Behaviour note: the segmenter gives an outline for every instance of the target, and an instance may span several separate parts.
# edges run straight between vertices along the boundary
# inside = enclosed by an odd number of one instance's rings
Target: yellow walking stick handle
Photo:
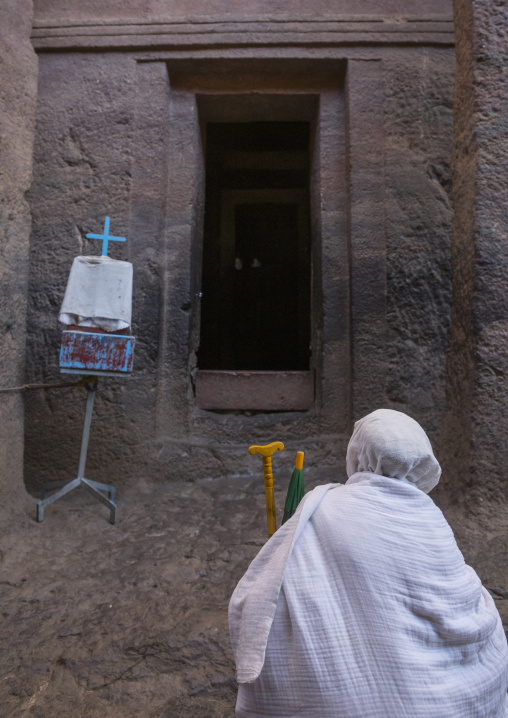
[[[265,492],[267,515],[268,535],[269,539],[276,531],[276,521],[275,508],[274,491],[271,455],[277,450],[284,450],[284,445],[280,442],[273,442],[265,446],[252,445],[248,450],[251,455],[257,453],[261,455],[263,460],[263,467],[265,487]]]

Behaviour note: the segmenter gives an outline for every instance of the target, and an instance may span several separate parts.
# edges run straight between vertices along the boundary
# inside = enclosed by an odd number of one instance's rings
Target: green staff
[[[282,523],[283,524],[294,514],[304,494],[303,466],[304,452],[297,452],[295,468],[292,474],[287,493],[284,509],[284,513]]]

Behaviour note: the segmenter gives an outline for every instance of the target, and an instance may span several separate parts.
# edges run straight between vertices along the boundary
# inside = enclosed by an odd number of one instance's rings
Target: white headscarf
[[[404,480],[414,484],[425,493],[429,493],[438,483],[441,473],[441,468],[433,453],[429,439],[420,425],[404,413],[388,409],[378,409],[355,423],[354,430],[347,449],[346,463],[348,478],[358,472],[371,472],[378,475]]]

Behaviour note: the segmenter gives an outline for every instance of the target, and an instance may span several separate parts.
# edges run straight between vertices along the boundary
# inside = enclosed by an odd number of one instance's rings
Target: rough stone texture
[[[31,0],[8,0],[0,6],[0,269],[0,343],[1,389],[19,386],[24,383],[27,292],[28,274],[28,251],[31,217],[25,195],[31,181],[33,136],[35,116],[37,69],[37,58],[30,43],[30,35],[33,12]],[[23,396],[20,391],[0,393],[0,506],[2,510],[8,506],[9,510],[25,500],[23,484]]]
[[[106,214],[112,215],[112,231],[128,238],[126,246],[112,248],[113,256],[133,260],[135,280],[133,326],[137,340],[134,374],[130,380],[102,380],[97,398],[88,463],[90,478],[105,476],[121,489],[138,475],[161,481],[171,479],[177,463],[180,477],[246,475],[254,470],[246,446],[282,439],[290,451],[306,450],[306,466],[324,479],[343,479],[345,448],[353,420],[382,404],[406,411],[421,421],[436,441],[444,409],[444,360],[449,320],[449,229],[452,215],[447,196],[451,142],[450,101],[454,54],[449,47],[382,47],[311,51],[299,47],[297,61],[293,51],[247,51],[239,61],[234,50],[217,50],[211,60],[193,51],[151,54],[147,63],[132,51],[53,53],[41,53],[34,182],[30,194],[35,219],[31,245],[28,379],[58,381],[59,328],[56,316],[73,256],[95,250],[83,235],[100,227]],[[316,406],[309,412],[247,413],[201,411],[195,407],[193,382],[199,333],[200,245],[203,198],[203,162],[198,114],[221,121],[220,108],[234,106],[236,122],[253,110],[244,88],[256,93],[257,107],[279,120],[285,103],[273,100],[274,94],[301,113],[320,97],[318,114],[306,116],[316,123],[315,162],[311,187],[315,239],[313,359],[316,376]],[[27,482],[32,491],[45,480],[72,478],[78,458],[84,399],[75,389],[32,392],[27,407]],[[375,329],[368,317],[377,316]]]
[[[177,482],[156,487],[150,482],[138,482],[120,500],[118,525],[107,524],[107,512],[83,492],[72,494],[62,502],[48,508],[42,525],[29,520],[13,522],[0,539],[3,580],[0,584],[0,638],[3,648],[0,660],[0,712],[1,716],[128,718],[142,715],[147,718],[207,718],[232,716],[236,690],[234,667],[227,629],[227,607],[233,588],[266,539],[266,514],[263,477],[259,474],[247,481],[228,478],[215,481]],[[291,469],[282,474],[277,466],[278,489],[275,494],[279,526]]]
[[[134,82],[136,65],[125,56],[102,55],[91,60],[86,56],[51,55],[40,64],[37,126],[34,154],[45,158],[28,196],[33,210],[33,227],[30,254],[30,280],[29,284],[27,378],[30,383],[69,381],[69,377],[59,375],[58,362],[61,328],[58,324],[58,313],[73,258],[79,254],[99,254],[96,241],[87,239],[85,233],[101,231],[105,216],[111,216],[111,233],[128,237],[131,133],[134,110],[133,95],[128,93]],[[72,478],[76,470],[84,414],[85,392],[69,389],[31,391],[26,398],[27,423],[38,433],[44,426],[53,428],[44,437],[33,471],[36,477]],[[97,427],[116,425],[123,436],[128,434],[130,400],[134,399],[139,381],[139,372],[136,378],[103,382],[99,390],[101,397],[94,408],[91,439],[93,447]],[[129,442],[121,446],[109,432],[104,432],[100,458],[103,467],[115,463],[118,455],[123,454],[127,466],[135,453],[143,462],[145,451],[137,446],[137,433],[134,429]],[[116,243],[109,253],[116,258],[129,260],[130,245]],[[33,434],[27,430],[26,453],[30,458]],[[81,78],[82,85],[76,90],[75,77]]]
[[[213,475],[253,471],[245,447],[254,442],[264,443],[281,434],[295,451],[304,445],[311,463],[313,449],[323,467],[335,464],[336,443],[327,436],[343,429],[315,417],[309,429],[309,413],[264,414],[256,416],[211,414],[194,409],[192,381],[196,318],[197,271],[200,188],[200,146],[195,95],[179,86],[170,89],[165,62],[138,63],[128,55],[43,55],[41,61],[36,162],[40,171],[30,193],[34,208],[34,239],[31,263],[30,360],[31,377],[50,376],[57,382],[59,334],[57,319],[58,296],[62,296],[72,256],[89,248],[80,244],[96,213],[105,214],[110,203],[119,217],[118,231],[129,238],[125,250],[135,265],[134,333],[137,338],[134,374],[130,380],[104,380],[98,393],[90,446],[89,473],[98,478],[106,465],[111,479],[121,486],[140,473],[162,481],[171,478],[174,462],[178,461],[180,476]],[[48,477],[67,478],[78,458],[83,402],[71,389],[31,395],[27,441],[28,477],[32,488]],[[119,114],[125,121],[103,117],[93,96],[99,88],[133,111]],[[329,197],[329,231],[337,226],[335,172],[322,196]],[[104,168],[113,165],[125,180],[122,186]],[[129,205],[131,226],[124,228],[120,212]],[[56,430],[58,438],[49,453],[45,443]],[[330,405],[333,394],[329,390],[321,403]],[[63,99],[59,89],[63,82],[70,90]],[[343,411],[341,405],[323,410],[329,412]],[[121,82],[124,71],[134,82]],[[337,359],[333,356],[324,360],[332,367]],[[328,118],[338,108],[331,102]],[[330,306],[330,321],[338,323]],[[324,159],[331,164],[334,153]],[[58,276],[54,267],[63,266]]]
[[[453,296],[451,343],[447,374],[448,403],[447,434],[450,450],[446,458],[446,480],[443,490],[450,498],[461,498],[466,491],[470,500],[476,503],[489,497],[505,501],[507,493],[506,468],[508,459],[507,424],[508,387],[507,383],[508,295],[508,159],[506,151],[508,136],[508,76],[506,70],[508,58],[508,7],[505,2],[458,0],[454,6],[457,44],[457,72],[454,104],[455,126],[454,161],[454,218],[452,248]]]
[[[15,718],[233,718],[236,686],[227,626],[227,606],[233,588],[266,539],[266,516],[263,477],[258,475],[248,480],[226,478],[213,481],[173,482],[157,486],[148,481],[132,485],[120,499],[118,524],[112,527],[107,521],[108,513],[83,490],[48,508],[42,525],[33,520],[11,521],[0,537],[1,580],[0,585],[0,715]],[[508,566],[503,538],[508,522],[499,520],[493,506],[483,506],[470,513],[462,510],[448,515],[467,559],[493,593],[505,625],[508,629]],[[279,524],[290,474],[274,461],[277,516]],[[306,476],[306,490],[315,486]]]
[[[404,52],[398,51],[385,76],[385,117],[387,264],[387,311],[388,337],[386,343],[388,364],[386,394],[390,407],[408,413],[421,422],[432,438],[436,450],[440,450],[439,437],[445,409],[445,356],[449,339],[451,291],[450,260],[452,110],[453,82],[453,69],[447,50],[420,48],[413,62],[408,64]]]
[[[234,585],[265,539],[264,493],[258,458],[247,456],[247,444],[283,439],[287,450],[274,460],[276,502],[280,512],[297,448],[306,450],[306,486],[343,478],[345,447],[353,419],[381,404],[410,413],[428,429],[446,469],[439,498],[444,506],[462,490],[461,478],[471,476],[474,502],[445,509],[466,558],[493,592],[506,625],[508,621],[508,572],[504,539],[508,525],[506,511],[488,498],[504,491],[506,382],[502,347],[506,345],[506,155],[506,3],[456,0],[458,67],[455,103],[454,238],[450,253],[453,50],[449,38],[450,3],[384,0],[381,19],[379,0],[319,0],[309,17],[334,18],[321,37],[314,22],[311,35],[285,22],[308,16],[308,3],[216,0],[210,3],[157,0],[36,0],[34,42],[41,52],[34,181],[29,197],[34,218],[30,255],[27,381],[59,382],[57,314],[73,256],[98,250],[84,235],[101,228],[105,214],[112,216],[112,232],[128,236],[127,246],[113,246],[112,255],[135,263],[134,332],[138,340],[133,378],[101,380],[95,408],[88,465],[90,477],[114,482],[120,489],[118,526],[109,526],[105,509],[82,491],[47,509],[43,524],[16,515],[1,523],[0,714],[13,716],[166,717],[232,716],[235,693],[233,665],[227,635],[226,605]],[[293,114],[302,111],[301,94],[319,105],[312,184],[313,234],[324,238],[315,258],[316,298],[323,307],[314,331],[320,358],[316,366],[317,413],[204,412],[194,407],[193,382],[199,323],[200,212],[203,205],[202,158],[198,112],[213,113],[248,86],[261,112],[276,105],[265,93],[278,92]],[[29,182],[36,60],[26,41],[31,7],[27,0],[8,1],[1,9],[2,49],[0,207],[2,222],[2,322],[12,322],[0,345],[5,382],[21,383],[28,213],[23,197]],[[33,492],[45,480],[75,477],[86,395],[81,390],[64,388],[27,393],[26,481]],[[2,490],[12,488],[21,471],[22,405],[18,394],[0,397],[2,436]],[[450,334],[450,264],[454,274],[454,303],[447,382],[449,410],[445,415],[445,355]],[[218,28],[232,15],[258,22],[256,27]],[[196,19],[212,20],[198,39]],[[116,51],[90,51],[109,42]],[[173,21],[185,18],[185,36]],[[246,104],[236,103],[239,122]]]
[[[172,50],[198,50],[229,47],[263,48],[295,46],[329,48],[339,46],[412,45],[453,46],[453,26],[449,15],[406,17],[403,13],[388,17],[358,15],[352,17],[335,15],[323,19],[307,18],[303,21],[294,14],[278,14],[259,17],[222,15],[200,16],[198,20],[162,17],[149,20],[118,20],[102,19],[95,22],[77,19],[70,22],[63,20],[37,22],[32,35],[36,49],[77,51],[84,48],[102,51],[107,48],[152,50],[156,52]]]
[[[387,16],[434,16],[449,12],[450,4],[441,0],[426,0],[422,11],[422,3],[417,0],[384,0],[381,9],[378,0],[340,0],[332,3],[328,0],[317,0],[310,12],[307,0],[254,0],[250,3],[243,0],[218,0],[195,2],[191,4],[186,0],[109,0],[105,3],[100,0],[88,0],[84,2],[77,0],[35,0],[36,20],[52,20],[56,18],[69,21],[96,22],[121,19],[152,20],[159,18],[178,18],[187,17],[191,19],[207,16],[236,16],[240,17],[290,15],[312,19],[338,15],[351,16],[369,15],[383,18]]]
[[[381,61],[353,59],[348,63],[347,88],[348,159],[350,206],[351,335],[352,355],[352,412],[355,420],[386,403],[387,359],[386,264],[387,260],[385,214],[385,162],[384,125],[386,120],[383,115],[384,81]]]

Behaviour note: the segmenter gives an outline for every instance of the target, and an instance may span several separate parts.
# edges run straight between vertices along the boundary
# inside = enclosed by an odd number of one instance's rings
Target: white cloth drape
[[[131,263],[100,256],[77,256],[73,262],[59,316],[61,322],[68,325],[73,324],[85,327],[96,327],[112,332],[127,328],[131,326],[133,268]]]
[[[346,460],[348,478],[358,472],[369,472],[410,482],[414,484],[425,493],[429,493],[437,484],[441,475],[441,468],[434,455],[429,439],[420,425],[413,419],[401,412],[387,409],[379,409],[356,422],[353,433],[348,445]]]
[[[329,484],[307,494],[294,516],[267,542],[237,586],[230,603],[230,635],[236,663],[239,686],[237,714],[240,718],[435,718],[503,718],[507,712],[508,650],[497,608],[473,570],[466,565],[443,514],[416,484],[423,475],[431,483],[440,472],[437,461],[429,475],[428,446],[424,443],[423,469],[413,481],[408,476],[418,463],[413,461],[407,474],[396,479],[366,471],[353,474],[345,485]]]

